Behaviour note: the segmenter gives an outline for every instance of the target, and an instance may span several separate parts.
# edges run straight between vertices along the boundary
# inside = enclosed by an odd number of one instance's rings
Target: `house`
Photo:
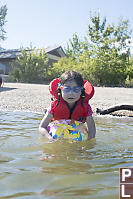
[[[3,74],[8,75],[9,73],[12,69],[11,63],[18,57],[16,56],[21,56],[21,50],[19,49],[13,49],[11,50],[0,50],[0,74]],[[66,55],[62,47],[60,46],[56,47],[51,47],[45,48],[45,51],[48,57],[48,64],[51,65],[56,62],[61,58],[66,56]]]

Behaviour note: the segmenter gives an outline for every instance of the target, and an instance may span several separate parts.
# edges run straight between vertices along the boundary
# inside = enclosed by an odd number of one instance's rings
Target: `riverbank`
[[[4,87],[0,89],[0,109],[3,110],[14,110],[29,111],[33,111],[37,112],[44,113],[46,109],[50,104],[51,100],[51,96],[48,89],[48,85],[34,84],[14,83],[4,83]],[[94,114],[95,115],[96,114],[96,110],[97,108],[102,109],[106,109],[112,106],[125,104],[132,105],[133,105],[133,88],[123,88],[113,87],[115,88],[107,87],[95,87],[95,94],[93,98],[90,101]],[[118,112],[114,112],[114,114],[121,115],[129,116],[133,116],[133,111],[116,111]]]

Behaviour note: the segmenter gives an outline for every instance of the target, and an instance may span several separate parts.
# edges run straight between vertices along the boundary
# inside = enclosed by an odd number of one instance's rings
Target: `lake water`
[[[97,131],[96,139],[91,140],[91,141],[71,143],[68,141],[62,140],[54,142],[49,142],[40,136],[38,129],[39,124],[43,116],[42,114],[26,112],[13,112],[1,111],[0,114],[0,198],[5,199],[5,198],[34,199],[39,199],[43,198],[50,199],[110,199],[119,199],[119,167],[128,167],[133,166],[133,118],[127,118],[99,117],[94,118],[96,123]]]

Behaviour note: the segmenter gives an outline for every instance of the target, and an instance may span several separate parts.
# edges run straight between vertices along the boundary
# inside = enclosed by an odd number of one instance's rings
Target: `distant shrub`
[[[26,49],[22,48],[21,51],[21,56],[18,56],[16,60],[12,65],[13,69],[10,73],[9,75],[9,79],[13,81],[19,82],[36,83],[40,83],[49,79],[49,70],[50,66],[48,64],[48,59],[44,49],[38,50],[40,49]]]

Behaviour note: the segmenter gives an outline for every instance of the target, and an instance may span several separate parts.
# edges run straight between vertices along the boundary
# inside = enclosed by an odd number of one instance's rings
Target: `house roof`
[[[66,55],[62,47],[60,46],[55,46],[53,47],[49,47],[45,48],[45,52],[48,53],[49,53],[56,50],[62,52],[62,53],[65,57]]]
[[[17,49],[13,49],[9,50],[4,50],[0,51],[0,59],[12,59],[16,58],[16,57],[21,55],[21,51]]]
[[[4,49],[0,50],[0,59],[15,59],[16,57],[21,55],[21,50],[19,49],[15,49],[3,50]],[[55,47],[50,47],[44,48],[46,53],[59,57],[65,57],[66,55],[62,47],[61,46],[57,46]]]

